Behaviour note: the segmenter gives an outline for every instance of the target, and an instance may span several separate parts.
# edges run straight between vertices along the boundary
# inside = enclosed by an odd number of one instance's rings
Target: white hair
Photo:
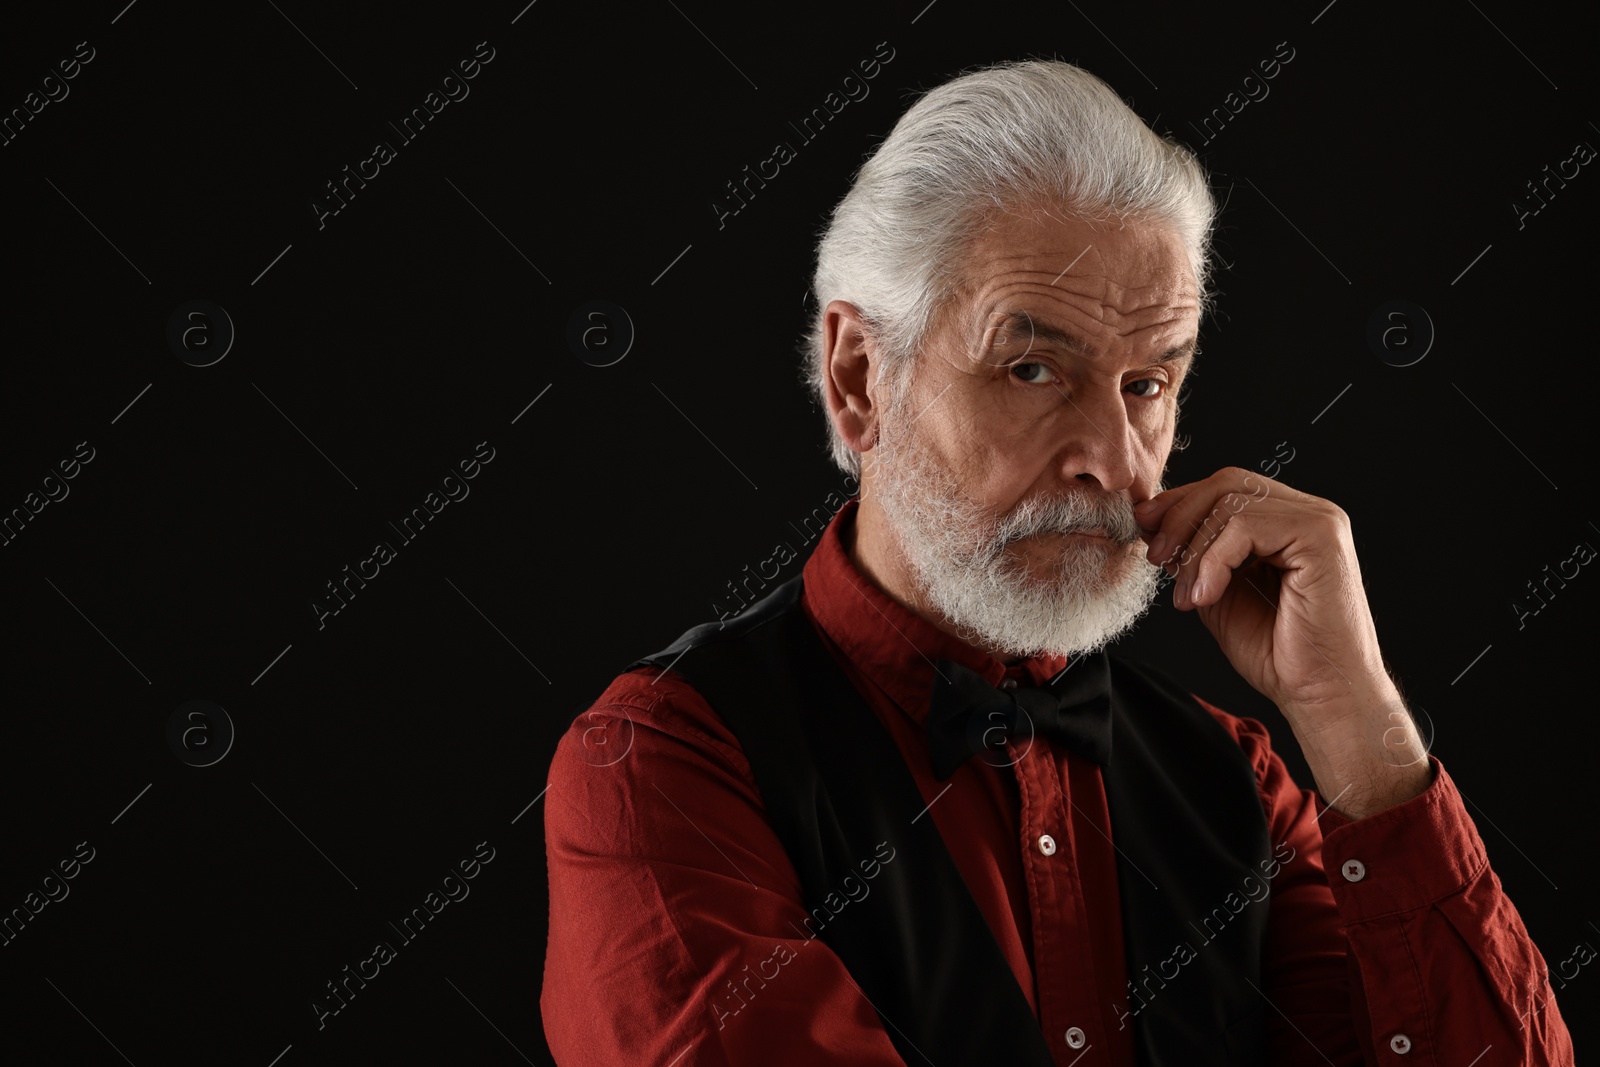
[[[1042,202],[1092,220],[1135,218],[1173,229],[1186,250],[1204,311],[1207,305],[1208,258],[1216,206],[1201,165],[1187,148],[1154,132],[1099,77],[1066,62],[1035,60],[992,66],[959,77],[929,91],[909,109],[859,171],[850,190],[838,204],[819,243],[813,286],[817,312],[805,344],[805,379],[822,402],[833,460],[841,470],[860,477],[860,456],[844,442],[827,416],[824,317],[827,303],[838,298],[854,305],[872,332],[882,359],[879,381],[894,399],[908,391],[913,361],[937,312],[963,284],[964,248],[994,210]]]

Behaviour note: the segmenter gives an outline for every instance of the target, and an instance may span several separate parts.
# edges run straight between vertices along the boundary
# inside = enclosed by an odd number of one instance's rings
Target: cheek
[[[937,441],[925,434],[920,444],[928,462],[938,464],[952,484],[968,499],[984,506],[1007,508],[1037,479],[1041,458],[1030,444],[1038,438],[1017,433],[1015,427],[993,425],[982,420],[971,420],[963,423],[941,423]]]
[[[1014,465],[1019,458],[1026,455],[1045,429],[987,399],[971,405],[958,405],[953,388],[943,397],[928,406],[915,426],[922,445],[958,477],[985,480]]]
[[[1164,468],[1175,440],[1176,420],[1176,410],[1170,405],[1145,417],[1144,421],[1134,426],[1138,452],[1135,457],[1140,465],[1159,470]]]
[[[1178,413],[1175,403],[1170,402],[1158,407],[1145,418],[1143,425],[1145,439],[1156,452],[1164,452],[1174,439]]]
[[[1128,414],[1128,422],[1143,445],[1151,450],[1160,451],[1173,440],[1174,430],[1178,429],[1178,409],[1172,402],[1146,406],[1146,410]]]

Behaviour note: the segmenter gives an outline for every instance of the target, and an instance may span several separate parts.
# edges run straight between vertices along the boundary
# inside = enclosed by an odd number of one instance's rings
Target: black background
[[[972,2],[735,7],[692,1],[315,7],[296,0],[221,6],[116,0],[4,17],[0,106],[7,114],[84,40],[95,58],[0,151],[8,348],[0,400],[0,513],[10,514],[85,440],[95,457],[0,550],[5,627],[4,914],[86,840],[95,857],[0,953],[7,1017],[0,1052],[70,1063],[548,1062],[537,1005],[548,916],[540,796],[555,739],[625,664],[712,615],[711,602],[841,483],[797,370],[814,235],[860,161],[919,91],[973,65],[1036,54],[1072,60],[1103,76],[1152,124],[1199,149],[1225,205],[1217,238],[1219,290],[1168,484],[1294,452],[1277,477],[1348,511],[1385,653],[1476,817],[1495,868],[1552,969],[1600,935],[1591,810],[1579,800],[1596,738],[1588,673],[1599,580],[1586,569],[1517,626],[1526,583],[1600,537],[1588,443],[1594,420],[1593,237],[1600,182],[1588,166],[1518,226],[1524,183],[1599,140],[1590,21],[1497,0],[1431,5],[1425,18],[1372,0],[1220,8]],[[1235,676],[1199,622],[1162,601],[1120,648],[1155,660],[1219,706],[1261,718],[1305,781],[1282,717]],[[484,840],[495,852],[470,889],[320,1031],[310,1004]],[[722,228],[711,205],[727,181],[763,158],[882,41],[895,51],[871,86]],[[173,711],[195,698],[221,705],[238,734],[221,762],[189,767],[166,741]],[[566,340],[574,309],[597,298],[625,307],[638,334],[625,359],[593,367]],[[195,298],[225,307],[237,336],[220,362],[192,367],[166,341],[173,310]],[[1365,339],[1375,309],[1397,298],[1424,308],[1438,334],[1423,360],[1393,367]],[[388,530],[484,440],[495,457],[411,544]],[[495,57],[411,144],[389,130],[483,41]],[[320,628],[311,602],[381,539],[399,556]],[[1195,129],[1282,41],[1295,58],[1206,145]],[[320,228],[313,203],[382,139],[398,156]],[[1600,971],[1585,966],[1559,995],[1579,1049],[1595,1043]],[[1413,314],[1398,333],[1418,350],[1426,329]]]

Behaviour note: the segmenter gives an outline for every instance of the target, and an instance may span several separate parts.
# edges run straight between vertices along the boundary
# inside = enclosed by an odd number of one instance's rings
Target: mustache
[[[879,448],[867,454],[863,461],[880,463],[884,473],[902,482],[910,494],[924,499],[947,500],[952,519],[958,511],[964,521],[986,527],[988,551],[1001,551],[1014,540],[1042,534],[1102,533],[1114,546],[1123,547],[1141,540],[1142,528],[1134,516],[1132,499],[1123,493],[1084,489],[1056,497],[1038,496],[1024,500],[1003,517],[981,516],[982,507],[959,491],[948,474],[920,452],[913,426],[901,417],[909,402],[903,408],[889,411],[880,430]],[[1164,478],[1156,488],[1157,494],[1168,488]]]
[[[1140,539],[1141,528],[1135,518],[1131,498],[1120,494],[1092,495],[1086,491],[1065,497],[1026,500],[998,523],[996,539],[1002,544],[1033,535],[1053,533],[1065,534],[1102,532],[1115,545],[1129,545]]]

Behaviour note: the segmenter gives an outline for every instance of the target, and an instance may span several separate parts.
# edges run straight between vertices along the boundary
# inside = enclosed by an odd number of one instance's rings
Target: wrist
[[[1359,689],[1348,691],[1335,699],[1279,705],[1296,736],[1318,788],[1329,805],[1353,820],[1414,798],[1427,790],[1434,777],[1427,747],[1394,683],[1385,674]]]
[[[1330,807],[1349,820],[1355,821],[1397,806],[1420,796],[1430,788],[1435,778],[1432,761],[1426,758],[1421,764],[1408,767],[1386,767],[1378,774],[1362,773],[1356,777],[1344,777],[1315,775],[1318,791]]]

